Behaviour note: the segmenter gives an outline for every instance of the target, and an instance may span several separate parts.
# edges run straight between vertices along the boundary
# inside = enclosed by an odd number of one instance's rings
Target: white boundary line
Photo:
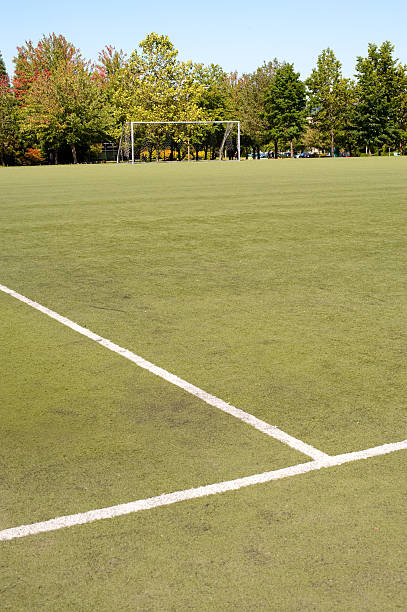
[[[149,371],[159,377],[181,388],[185,391],[224,412],[229,414],[246,423],[265,434],[272,437],[315,460],[326,460],[329,455],[298,439],[244,411],[231,405],[217,397],[210,394],[190,383],[144,359],[131,351],[120,346],[61,315],[1,284],[0,290],[54,319],[64,325],[131,361],[140,367]]]
[[[7,529],[0,531],[0,541],[5,541],[45,532],[52,531],[105,519],[112,518],[175,503],[182,501],[204,497],[238,489],[252,485],[264,483],[314,471],[380,455],[391,453],[400,450],[407,450],[407,440],[396,443],[388,444],[360,451],[330,457],[325,460],[313,461],[277,470],[228,481],[171,493],[114,506],[56,518],[49,520]]]

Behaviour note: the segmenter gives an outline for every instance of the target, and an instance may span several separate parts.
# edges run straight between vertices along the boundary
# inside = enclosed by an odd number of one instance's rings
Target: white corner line
[[[265,483],[298,475],[325,468],[337,466],[347,463],[390,453],[401,450],[407,450],[407,439],[400,442],[388,444],[356,452],[348,453],[330,457],[326,460],[314,461],[237,479],[180,491],[109,507],[71,515],[64,516],[40,522],[7,529],[0,531],[0,541],[5,541],[93,522],[104,519],[108,519],[158,507],[172,504],[182,501],[199,498],[240,489],[248,486]]]
[[[52,318],[62,324],[129,360],[139,366],[202,400],[206,403],[248,424],[265,434],[316,460],[326,460],[329,455],[298,439],[286,433],[277,427],[269,424],[205,391],[137,355],[131,351],[122,347],[63,316],[5,286],[0,283],[0,290]]]

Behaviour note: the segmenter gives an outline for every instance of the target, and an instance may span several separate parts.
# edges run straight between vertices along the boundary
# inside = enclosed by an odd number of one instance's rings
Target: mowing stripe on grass
[[[247,486],[264,483],[314,471],[380,455],[391,453],[400,450],[407,450],[407,439],[401,442],[388,444],[360,451],[330,457],[324,460],[309,462],[277,470],[228,481],[171,493],[105,508],[56,518],[49,520],[7,529],[0,531],[0,541],[10,540],[49,531],[53,531],[72,526],[93,522],[98,520],[112,518],[179,502],[239,489]]]
[[[159,377],[179,387],[202,400],[206,403],[219,409],[250,425],[268,436],[272,437],[315,460],[325,460],[329,455],[298,439],[286,433],[277,427],[269,424],[244,411],[233,406],[215,396],[210,394],[190,383],[142,358],[131,351],[120,346],[107,339],[100,336],[86,328],[28,298],[5,286],[0,284],[0,290],[54,319],[66,326],[131,361],[140,367],[149,371]]]

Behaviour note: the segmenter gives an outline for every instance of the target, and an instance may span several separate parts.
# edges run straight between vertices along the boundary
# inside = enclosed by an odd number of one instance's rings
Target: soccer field
[[[15,168],[0,170],[0,261],[1,363],[0,590],[3,609],[74,610],[393,610],[407,607],[405,558],[407,414],[406,398],[407,228],[407,160],[403,158],[368,158],[61,167]]]

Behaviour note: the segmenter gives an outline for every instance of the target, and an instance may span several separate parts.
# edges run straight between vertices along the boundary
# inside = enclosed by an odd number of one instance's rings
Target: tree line
[[[308,79],[302,81],[293,64],[275,59],[247,74],[227,73],[218,64],[207,65],[180,60],[176,49],[167,36],[150,33],[129,56],[111,46],[104,47],[95,63],[88,62],[78,49],[62,35],[51,34],[43,37],[36,45],[29,41],[17,49],[14,74],[9,76],[0,52],[0,164],[74,163],[98,159],[103,141],[118,142],[123,123],[130,120],[153,121],[241,120],[243,154],[260,157],[260,150],[269,150],[276,159],[280,150],[290,152],[316,150],[329,152],[332,157],[340,151],[349,155],[380,154],[388,150],[396,150],[404,155],[407,137],[407,67],[394,58],[394,47],[388,40],[381,45],[369,44],[366,57],[357,57],[354,79],[343,78],[340,62],[330,48],[322,51]]]

